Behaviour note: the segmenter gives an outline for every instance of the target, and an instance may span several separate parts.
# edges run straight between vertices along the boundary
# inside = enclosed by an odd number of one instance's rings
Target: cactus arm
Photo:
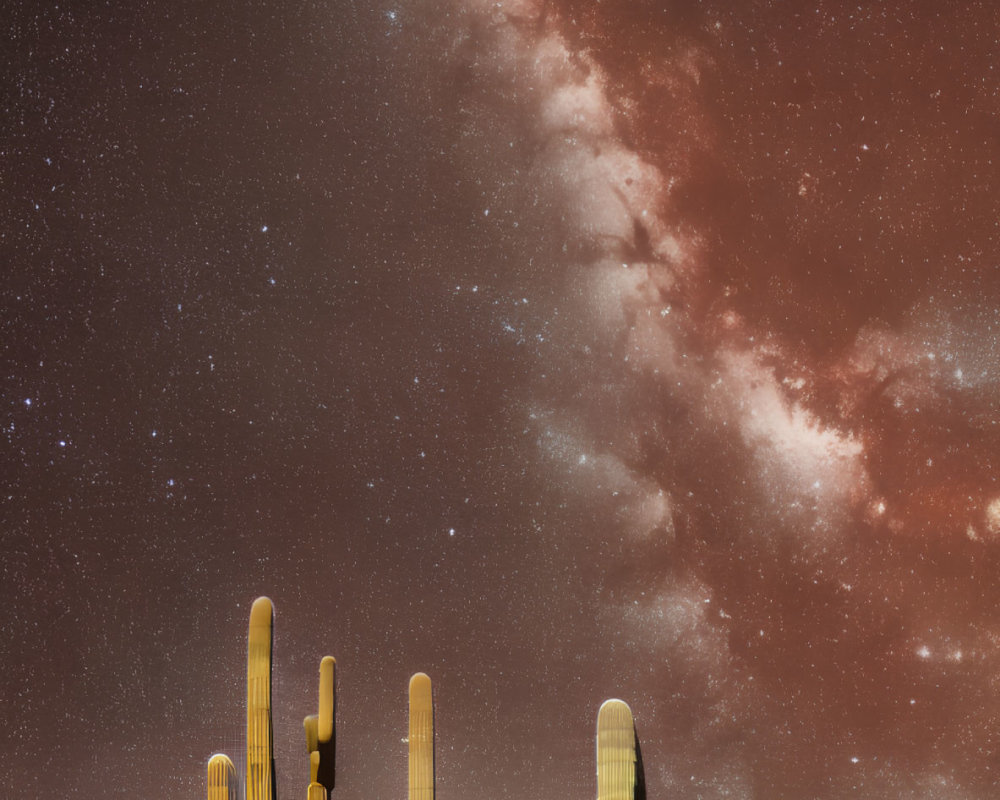
[[[305,717],[303,722],[306,738],[307,752],[310,753],[316,752],[318,748],[318,716],[314,714]]]
[[[336,768],[336,740],[335,717],[336,696],[335,689],[335,659],[329,655],[321,659],[319,682],[319,709],[317,725],[319,764],[316,780],[330,792],[334,789]]]

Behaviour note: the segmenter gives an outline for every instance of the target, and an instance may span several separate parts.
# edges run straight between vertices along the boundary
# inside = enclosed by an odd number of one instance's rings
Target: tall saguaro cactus
[[[276,800],[271,692],[273,628],[274,608],[269,598],[261,597],[254,602],[250,612],[247,665],[247,747],[245,800]],[[630,707],[622,700],[610,699],[601,704],[597,718],[596,752],[598,789],[597,800],[646,800],[641,751]],[[304,717],[304,726],[310,760],[310,782],[307,789],[307,800],[329,800],[335,783],[336,749],[336,715],[335,658],[326,655],[320,662],[318,713]],[[408,800],[435,800],[434,711],[432,683],[428,675],[420,671],[411,677],[409,684]],[[234,765],[228,756],[218,753],[210,758],[207,768],[207,800],[237,800],[237,777]]]
[[[274,759],[272,708],[272,656],[274,607],[269,597],[259,597],[250,608],[247,655],[246,757],[244,800],[276,800],[276,783]],[[336,706],[335,659],[327,655],[320,662],[318,713],[304,717],[304,725],[310,761],[310,782],[307,789],[307,800],[329,800],[335,783]],[[434,711],[431,679],[421,671],[412,676],[409,685],[409,727],[408,800],[435,800],[434,733]],[[238,795],[236,770],[229,756],[219,753],[210,758],[207,767],[207,800],[237,800]]]
[[[275,778],[273,756],[273,739],[271,703],[272,636],[273,606],[269,598],[260,596],[254,603],[251,610],[248,639],[247,692],[247,731],[246,800],[275,800]]]
[[[309,715],[304,720],[308,751],[310,755],[310,772],[311,780],[308,792],[308,800],[327,800],[335,784],[336,743],[335,722],[335,660],[331,655],[321,659],[319,679],[319,705],[318,714]]]
[[[409,685],[409,737],[408,741],[409,759],[409,800],[434,800],[434,736],[432,686],[429,676],[421,672],[412,676]]]
[[[210,758],[207,767],[207,800],[236,800],[237,794],[237,779],[234,764],[229,757],[221,753],[217,753]]]
[[[637,781],[636,764],[637,760],[636,737],[632,712],[626,703],[617,699],[609,699],[602,704],[598,712],[596,744],[597,750],[597,768],[598,800],[634,800]]]

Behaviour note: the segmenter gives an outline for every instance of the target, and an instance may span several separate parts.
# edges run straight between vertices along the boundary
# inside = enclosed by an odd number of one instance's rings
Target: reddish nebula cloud
[[[275,723],[279,788],[290,795],[305,774],[300,717],[313,707],[317,659],[329,651],[338,661],[338,790],[345,796],[403,791],[405,679],[425,670],[437,688],[439,794],[574,797],[593,790],[593,715],[607,696],[627,699],[637,718],[649,797],[988,797],[995,786],[1000,522],[997,222],[993,11],[985,6],[666,2],[406,2],[376,6],[294,4],[19,10],[13,23],[6,151],[13,195],[4,210],[9,276],[1,290],[8,369],[3,431],[10,447],[1,658],[7,666],[1,781],[34,797],[75,786],[81,794],[140,793],[202,791],[204,758],[223,748],[239,763],[245,610],[259,593],[275,599]]]
[[[684,713],[657,718],[658,733],[689,762],[725,764],[726,780],[698,776],[699,790],[830,795],[860,786],[873,795],[909,786],[988,786],[989,764],[960,743],[990,737],[986,719],[947,710],[985,691],[994,652],[981,604],[996,593],[981,571],[992,562],[997,513],[995,395],[995,271],[989,256],[994,202],[984,191],[991,149],[976,75],[987,69],[989,43],[968,19],[941,20],[936,12],[768,8],[734,12],[726,7],[544,4],[519,12],[537,24],[510,37],[526,63],[559,57],[565,70],[541,88],[538,121],[576,217],[572,233],[591,247],[568,251],[570,267],[580,265],[588,315],[604,334],[604,350],[585,351],[587,393],[535,395],[551,407],[539,438],[587,495],[607,491],[616,510],[597,535],[628,541],[599,572],[618,609],[642,608],[646,658],[665,658],[664,686],[683,687]],[[712,680],[687,686],[684,672],[704,667],[705,652],[696,647],[658,648],[683,632],[714,648]],[[661,612],[702,595],[705,609],[679,620]],[[960,65],[942,57],[944,42],[960,45],[971,61]]]

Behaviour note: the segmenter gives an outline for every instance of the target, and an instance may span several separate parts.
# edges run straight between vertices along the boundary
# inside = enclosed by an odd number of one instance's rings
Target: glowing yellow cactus
[[[220,753],[212,756],[209,760],[207,768],[207,800],[236,800],[237,794],[237,779],[234,764],[228,756]]]
[[[334,734],[335,682],[335,659],[331,656],[326,656],[321,660],[320,669],[318,726],[318,740],[321,745],[332,741]]]
[[[409,800],[434,800],[434,737],[432,687],[430,677],[423,673],[416,673],[411,679],[409,685]]]
[[[261,597],[256,600],[251,609],[248,640],[247,695],[247,733],[246,800],[274,800],[275,790],[271,704],[271,674],[273,606],[269,598]]]
[[[597,725],[597,766],[598,800],[634,800],[636,781],[636,764],[637,758],[633,717],[629,706],[621,700],[609,699],[603,703],[598,712]]]
[[[310,767],[311,781],[309,789],[309,798],[319,794],[314,788],[314,783],[325,789],[324,800],[335,784],[335,659],[329,655],[321,659],[319,682],[319,713],[305,717],[303,722],[306,736],[307,749],[310,754]]]
[[[316,754],[316,763],[318,766],[318,715],[314,714],[305,717],[303,721],[306,739],[307,751],[311,755]]]

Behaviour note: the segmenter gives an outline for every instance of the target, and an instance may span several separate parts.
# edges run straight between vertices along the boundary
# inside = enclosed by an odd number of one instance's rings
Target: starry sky
[[[315,711],[319,657],[338,657],[338,798],[401,798],[406,788],[406,680],[422,669],[436,684],[438,796],[576,799],[594,795],[593,733],[599,703],[620,696],[634,711],[650,798],[988,798],[1000,787],[1000,484],[999,29],[989,3],[670,0],[328,0],[119,2],[8,4],[3,64],[0,332],[2,395],[0,782],[24,797],[204,797],[205,761],[220,749],[242,764],[248,607],[262,593],[275,601],[274,727],[280,796],[302,794],[309,776],[301,718]]]

